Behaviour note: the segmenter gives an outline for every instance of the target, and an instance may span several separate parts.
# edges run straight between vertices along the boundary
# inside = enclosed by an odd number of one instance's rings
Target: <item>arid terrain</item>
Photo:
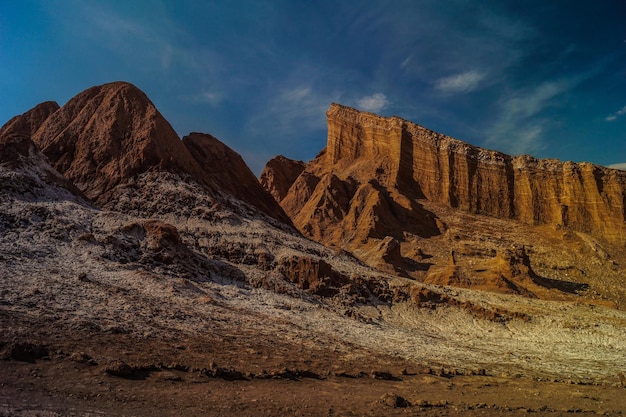
[[[315,160],[305,163],[278,157],[270,162],[258,181],[238,154],[209,134],[193,133],[181,139],[145,95],[131,84],[119,82],[87,89],[62,106],[48,101],[6,123],[0,131],[0,416],[114,415],[229,416],[491,415],[531,413],[538,415],[622,415],[626,410],[626,245],[626,172],[596,166],[507,156],[468,145],[397,118],[383,118],[333,104],[329,110],[329,143]]]

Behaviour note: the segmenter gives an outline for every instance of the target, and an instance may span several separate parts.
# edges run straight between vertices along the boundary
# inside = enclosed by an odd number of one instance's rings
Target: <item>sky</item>
[[[0,124],[44,101],[53,100],[62,105],[88,87],[114,81],[129,81],[145,92],[181,137],[193,131],[210,133],[242,155],[253,171],[258,175],[267,161],[278,154],[304,161],[312,159],[326,144],[326,112],[332,101],[386,116],[395,115],[466,142],[514,155],[529,154],[536,157],[589,162],[626,169],[626,2],[622,0],[445,0],[335,0],[331,1],[279,0],[224,0],[220,1],[162,0],[0,0]]]

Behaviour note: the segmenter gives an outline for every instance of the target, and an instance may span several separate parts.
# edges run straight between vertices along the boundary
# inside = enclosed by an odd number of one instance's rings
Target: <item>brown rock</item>
[[[279,202],[284,198],[295,181],[305,168],[304,162],[292,160],[281,155],[269,160],[259,178],[259,181],[265,190],[266,190]]]
[[[117,82],[91,88],[80,93],[49,117],[45,121],[33,135],[33,140],[50,160],[55,168],[78,186],[91,199],[98,204],[107,203],[111,190],[131,177],[149,170],[162,170],[192,175],[196,179],[202,179],[202,171],[172,128],[144,93],[129,83]]]
[[[265,213],[287,224],[291,224],[291,221],[277,202],[261,185],[239,154],[238,154],[211,135],[199,133],[193,133],[183,138],[183,142],[200,166],[209,181],[213,183],[215,188],[260,209]]]
[[[0,130],[0,137],[16,135],[30,138],[48,118],[51,115],[59,109],[59,105],[55,102],[51,101],[47,101],[40,104],[23,114],[16,116],[7,122]]]
[[[392,392],[384,393],[380,398],[380,402],[385,405],[395,408],[401,408],[408,407],[411,405],[409,401],[398,395]]]
[[[21,166],[37,152],[37,149],[35,145],[28,137],[20,135],[7,135],[5,136],[0,136],[0,163],[7,164],[14,169]]]
[[[333,269],[332,266],[322,259],[314,259],[309,257],[295,256],[279,260],[279,271],[288,279],[300,288],[320,296],[329,297],[336,295],[341,287],[350,283],[349,278]]]
[[[212,136],[194,133],[181,141],[174,130],[144,93],[130,83],[116,82],[90,88],[77,95],[61,108],[53,102],[44,103],[24,114],[13,119],[2,128],[3,135],[19,134],[31,137],[35,143],[49,159],[53,167],[76,185],[89,198],[102,207],[116,198],[115,188],[128,183],[135,176],[151,171],[168,172],[180,175],[183,180],[192,180],[206,187],[207,193],[223,192],[247,203],[283,222],[290,224],[290,220],[276,202],[261,186],[239,155]]]

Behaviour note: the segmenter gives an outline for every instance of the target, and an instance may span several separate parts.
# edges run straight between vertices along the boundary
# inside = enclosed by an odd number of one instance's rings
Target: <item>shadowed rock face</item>
[[[288,224],[292,222],[273,197],[262,187],[241,156],[212,136],[207,134],[197,133],[192,133],[183,138],[183,143],[196,160],[209,181],[213,184],[215,188],[260,209],[271,216]]]

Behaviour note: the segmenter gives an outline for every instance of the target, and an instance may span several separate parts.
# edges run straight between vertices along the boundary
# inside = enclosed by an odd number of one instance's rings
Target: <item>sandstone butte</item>
[[[570,230],[590,235],[622,250],[626,242],[626,172],[589,164],[536,159],[527,155],[511,156],[470,145],[397,117],[382,117],[333,103],[327,111],[328,135],[327,147],[295,177],[292,163],[284,158],[270,161],[261,176],[263,185],[276,197],[297,228],[306,236],[330,246],[351,251],[371,265],[384,268],[386,264],[397,267],[405,257],[418,262],[423,259],[422,248],[415,245],[427,245],[428,238],[441,235],[448,227],[445,213],[466,213],[531,225],[549,225],[554,230]],[[525,252],[512,257],[510,251],[498,249],[498,255],[485,263],[485,269],[507,260],[507,273],[497,275],[500,282],[490,282],[489,287],[511,287],[511,282],[500,281],[520,274],[516,265],[526,264],[525,282],[536,281]],[[430,268],[428,283],[459,285],[458,267],[445,261],[443,266]],[[437,215],[430,209],[433,205],[448,208],[447,212]],[[403,244],[410,239],[413,250]],[[473,230],[479,234],[487,231]]]
[[[90,199],[97,205],[106,206],[118,187],[122,187],[132,178],[146,172],[157,171],[174,173],[186,178],[190,178],[204,186],[213,193],[226,193],[246,202],[272,217],[289,224],[290,220],[272,197],[259,184],[256,178],[239,155],[210,135],[193,133],[181,140],[171,126],[145,94],[132,84],[124,82],[115,82],[90,88],[78,94],[62,107],[53,102],[45,102],[6,123],[0,131],[0,137],[22,136],[30,138],[50,161],[54,168],[72,182]]]

